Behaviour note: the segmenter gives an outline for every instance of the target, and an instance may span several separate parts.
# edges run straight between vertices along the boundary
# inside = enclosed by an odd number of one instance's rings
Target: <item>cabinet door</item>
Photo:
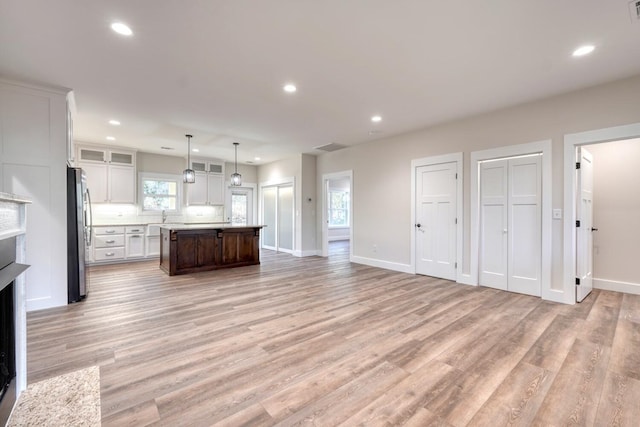
[[[98,148],[88,147],[79,147],[78,150],[77,161],[82,162],[88,162],[107,163],[107,154],[106,150]]]
[[[132,234],[126,236],[126,257],[131,258],[144,257],[145,254],[144,249],[144,236],[141,234]]]
[[[216,244],[214,235],[202,235],[198,237],[197,260],[198,266],[207,266],[215,264],[215,252]]]
[[[160,235],[152,235],[146,237],[146,257],[159,256],[160,254]]]
[[[135,203],[135,169],[127,166],[117,166],[111,165],[109,168],[109,183],[110,195],[109,200],[113,203]]]
[[[187,205],[205,205],[208,203],[207,194],[207,174],[201,173],[196,173],[195,183],[189,184],[185,184],[186,188],[187,196]]]
[[[208,198],[209,204],[214,205],[224,205],[225,196],[224,189],[224,176],[216,174],[208,174]]]
[[[111,150],[109,158],[109,162],[113,165],[122,165],[135,166],[135,155],[133,152],[121,151],[117,151]]]
[[[103,163],[87,163],[83,162],[78,164],[85,172],[87,179],[87,184],[91,197],[92,203],[104,203],[108,202],[107,179],[107,165]]]

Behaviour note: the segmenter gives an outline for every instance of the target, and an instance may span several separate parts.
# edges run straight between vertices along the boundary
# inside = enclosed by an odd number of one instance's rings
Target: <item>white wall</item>
[[[0,79],[0,191],[19,194],[33,201],[27,206],[26,263],[31,265],[26,274],[26,306],[28,311],[67,305],[67,232],[66,191],[67,132],[66,121],[67,115],[66,96],[69,90],[56,88],[40,87]]]
[[[594,155],[594,170],[593,225],[599,230],[594,233],[594,277],[600,280],[635,284],[640,288],[640,269],[637,264],[640,257],[640,228],[637,223],[640,218],[640,192],[637,187],[640,182],[640,138],[594,145],[585,147]]]
[[[320,188],[322,175],[343,170],[353,170],[354,231],[352,249],[355,257],[363,257],[410,266],[410,237],[412,232],[410,206],[411,159],[460,152],[464,153],[464,228],[463,273],[469,273],[470,240],[469,221],[470,186],[469,156],[472,151],[545,140],[553,140],[553,183],[552,208],[563,208],[563,138],[565,134],[631,123],[640,122],[640,75],[627,79],[443,124],[393,137],[373,141],[319,156],[317,163],[318,188]],[[542,285],[556,289],[562,289],[562,223],[554,220],[552,246],[552,283]]]

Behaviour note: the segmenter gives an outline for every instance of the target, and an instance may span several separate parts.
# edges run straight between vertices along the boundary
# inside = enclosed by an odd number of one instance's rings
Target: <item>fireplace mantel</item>
[[[27,386],[26,321],[26,275],[22,273],[26,258],[26,206],[30,201],[17,195],[0,192],[0,241],[11,238],[15,238],[15,260],[16,266],[12,267],[17,276],[13,281],[14,290],[14,306],[16,358],[16,399]]]

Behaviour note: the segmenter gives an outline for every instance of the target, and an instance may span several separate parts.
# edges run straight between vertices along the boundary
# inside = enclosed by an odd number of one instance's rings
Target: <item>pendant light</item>
[[[190,151],[191,153],[190,144],[190,140],[192,137],[192,135],[186,134],[185,136],[187,137],[188,141],[188,152],[187,167],[183,172],[183,182],[186,183],[195,183],[195,172],[192,168],[191,170],[190,157]]]
[[[235,171],[231,176],[231,185],[234,186],[240,186],[242,183],[242,179],[241,175],[237,171],[237,150],[239,143],[237,142],[232,143],[235,147]]]

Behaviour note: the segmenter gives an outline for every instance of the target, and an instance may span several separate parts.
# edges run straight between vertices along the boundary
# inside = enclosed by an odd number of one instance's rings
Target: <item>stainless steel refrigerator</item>
[[[88,296],[88,280],[86,268],[86,252],[91,245],[91,234],[92,223],[90,194],[86,182],[86,175],[81,168],[67,167],[67,231],[68,237],[67,241],[68,263],[68,303],[77,302]]]

